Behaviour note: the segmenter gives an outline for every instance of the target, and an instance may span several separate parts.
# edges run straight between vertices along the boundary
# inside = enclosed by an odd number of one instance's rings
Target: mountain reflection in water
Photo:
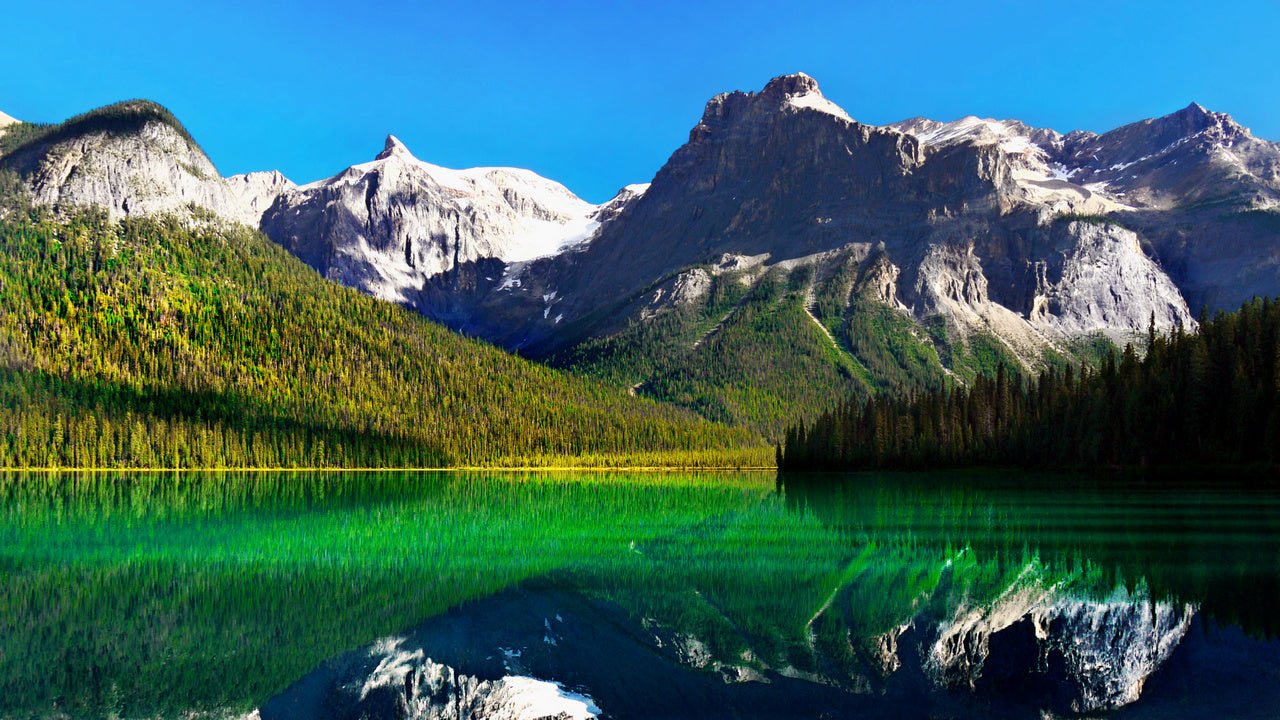
[[[263,717],[519,717],[532,707],[620,717],[1038,717],[1047,714],[1108,713],[1122,717],[1271,716],[1280,699],[1280,654],[1274,641],[1280,582],[1280,496],[1221,479],[1170,482],[997,474],[772,475],[756,474],[190,474],[0,477],[0,619],[0,715],[128,716],[258,712]]]

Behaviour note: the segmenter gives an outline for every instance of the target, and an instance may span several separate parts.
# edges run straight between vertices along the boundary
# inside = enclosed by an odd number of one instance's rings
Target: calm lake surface
[[[1164,481],[1015,474],[858,474],[854,475],[514,473],[185,473],[177,474],[0,475],[0,716],[145,717],[168,716],[353,717],[535,717],[537,708],[605,717],[1280,717],[1280,492],[1235,478]]]

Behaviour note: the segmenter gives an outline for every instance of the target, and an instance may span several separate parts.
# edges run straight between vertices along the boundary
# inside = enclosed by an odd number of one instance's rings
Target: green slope
[[[779,437],[788,423],[829,406],[830,399],[868,391],[869,375],[856,359],[840,348],[806,312],[803,277],[775,269],[748,286],[737,276],[718,276],[704,304],[676,307],[651,320],[634,323],[615,336],[587,341],[556,361],[575,371],[634,388],[637,393],[691,408],[710,419],[749,427],[769,437]]]
[[[775,267],[761,274],[741,271],[713,275],[710,290],[696,302],[667,308],[649,319],[636,320],[617,333],[587,341],[553,359],[552,363],[662,401],[690,408],[710,419],[748,428],[775,442],[782,439],[786,426],[811,419],[843,399],[881,394],[900,396],[972,381],[976,376],[993,374],[1001,361],[1009,368],[1018,363],[996,339],[978,334],[953,338],[943,326],[921,326],[908,313],[876,299],[869,276],[879,258],[857,259],[851,256],[833,258],[811,266]]]
[[[461,464],[625,463],[632,464],[760,462],[767,453],[737,449],[760,444],[750,433],[709,423],[694,414],[534,364],[443,329],[407,311],[328,282],[260,234],[205,218],[196,224],[169,219],[128,220],[116,225],[88,214],[58,221],[19,209],[0,223],[0,466],[431,466]]]

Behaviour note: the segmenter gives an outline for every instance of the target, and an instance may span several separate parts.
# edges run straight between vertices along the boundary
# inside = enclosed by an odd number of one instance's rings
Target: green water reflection
[[[922,611],[944,616],[960,603],[982,602],[1030,571],[1082,595],[1111,595],[1119,584],[1203,606],[1205,612],[1260,634],[1274,633],[1280,585],[1280,502],[1274,494],[1193,483],[1172,492],[1149,485],[1026,477],[883,475],[789,478],[783,488],[772,474],[212,474],[0,475],[0,714],[147,715],[193,710],[245,712],[331,656],[410,627],[453,606],[527,581],[550,582],[616,601],[629,611],[695,635],[716,655],[813,671],[815,647],[842,637],[872,638]]]

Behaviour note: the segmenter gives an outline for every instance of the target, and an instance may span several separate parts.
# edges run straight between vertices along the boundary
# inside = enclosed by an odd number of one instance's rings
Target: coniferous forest
[[[863,401],[849,401],[818,417],[811,425],[790,427],[779,453],[780,466],[790,470],[881,469],[994,465],[1045,467],[1236,465],[1272,465],[1280,459],[1280,302],[1265,299],[1249,302],[1237,311],[1202,318],[1198,332],[1149,333],[1142,351],[1131,346],[1105,356],[1100,364],[1044,370],[1036,377],[1024,377],[1001,365],[994,377],[978,376],[968,387],[958,386],[898,398],[879,396]]]
[[[47,212],[17,206],[0,218],[0,467],[181,467],[434,466],[481,464],[759,464],[768,454],[748,432],[711,423],[684,411],[538,365],[441,328],[410,312],[330,283],[257,232],[206,217],[193,223],[172,218],[127,219],[116,223],[93,211],[55,218]]]

